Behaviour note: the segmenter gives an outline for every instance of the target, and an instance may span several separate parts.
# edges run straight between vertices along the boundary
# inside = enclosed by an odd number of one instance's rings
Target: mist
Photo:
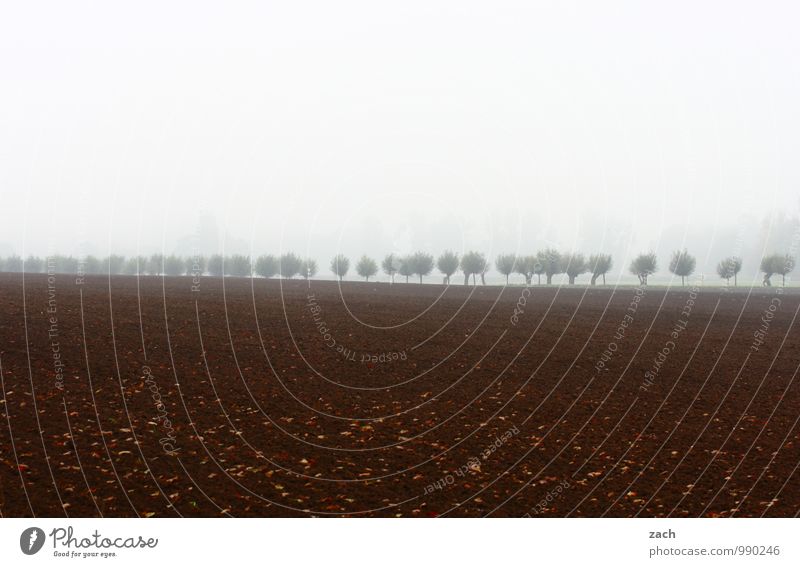
[[[633,2],[484,5],[480,3],[407,2],[393,7],[366,2],[217,5],[193,2],[135,4],[30,2],[6,7],[0,33],[0,189],[6,222],[0,224],[0,254],[280,253],[290,251],[319,259],[322,273],[333,254],[382,256],[388,253],[479,249],[492,259],[501,252],[532,253],[544,246],[614,254],[616,271],[624,270],[630,257],[644,250],[656,250],[665,269],[669,252],[686,247],[698,258],[698,271],[710,273],[721,256],[743,255],[746,272],[754,272],[761,254],[789,249],[798,225],[798,173],[793,164],[800,128],[796,23],[797,6],[787,3],[777,12],[736,3],[674,3],[658,6]]]

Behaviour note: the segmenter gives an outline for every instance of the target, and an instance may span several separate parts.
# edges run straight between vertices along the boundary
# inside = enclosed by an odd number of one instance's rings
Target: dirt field
[[[476,287],[405,284],[379,284],[202,278],[195,288],[191,278],[93,277],[78,285],[71,276],[22,275],[0,273],[0,363],[2,371],[0,430],[0,510],[3,516],[266,516],[347,515],[423,517],[442,516],[795,516],[800,509],[800,383],[795,379],[800,359],[800,339],[795,322],[800,296],[779,291],[678,290],[620,288]]]

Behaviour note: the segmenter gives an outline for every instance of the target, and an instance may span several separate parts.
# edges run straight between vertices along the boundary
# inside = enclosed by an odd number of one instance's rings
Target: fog
[[[797,224],[800,74],[796,3],[674,2],[659,5],[639,2],[354,2],[215,3],[195,2],[20,2],[6,5],[0,27],[0,186],[4,222],[0,224],[0,255],[144,253],[280,253],[290,250],[320,259],[321,273],[335,252],[351,255],[478,249],[492,258],[500,252],[532,253],[543,246],[614,253],[616,271],[635,253],[656,250],[665,270],[669,250],[686,247],[698,257],[698,270],[710,272],[721,256],[743,255],[747,272],[762,252],[788,251]]]

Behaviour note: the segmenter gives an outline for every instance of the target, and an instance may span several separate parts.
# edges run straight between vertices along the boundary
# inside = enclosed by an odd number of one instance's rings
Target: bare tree
[[[473,286],[476,282],[475,279],[476,275],[480,275],[485,286],[484,276],[488,268],[488,263],[484,255],[475,251],[469,251],[461,259],[461,268],[465,276],[465,285],[468,285],[470,275],[473,280]]]
[[[310,258],[306,258],[302,263],[300,272],[302,277],[306,279],[312,279],[316,274],[318,269],[316,260]]]
[[[423,277],[429,275],[433,269],[434,265],[434,260],[432,255],[419,251],[411,256],[411,268],[414,274],[419,275],[419,283],[422,283]]]
[[[375,275],[377,273],[378,269],[377,263],[372,259],[365,255],[361,257],[356,266],[356,270],[359,275],[364,278],[368,282],[370,277]]]
[[[506,286],[509,282],[509,276],[517,270],[517,257],[513,254],[501,254],[497,256],[495,264],[497,269],[506,279]]]
[[[338,254],[332,259],[331,264],[331,270],[338,278],[341,281],[346,275],[349,270],[350,263],[348,258],[341,254]]]
[[[451,277],[458,270],[459,264],[459,258],[457,254],[449,250],[442,253],[437,260],[437,268],[445,277],[445,281],[446,285],[450,285]]]
[[[255,273],[260,276],[266,278],[271,278],[277,275],[280,269],[279,262],[273,255],[263,255],[256,258],[255,269]]]
[[[697,260],[684,249],[683,251],[678,250],[673,253],[669,266],[669,270],[674,274],[681,277],[682,285],[685,285],[685,278],[689,276],[694,272]]]
[[[517,258],[515,272],[524,276],[526,285],[531,285],[533,276],[536,272],[537,266],[539,265],[537,256],[531,255]]]
[[[552,284],[552,277],[563,272],[563,267],[561,259],[561,255],[556,249],[548,248],[537,253],[538,260],[542,267],[542,271],[546,276],[546,284]]]
[[[591,255],[588,262],[588,271],[592,274],[591,285],[596,285],[596,281],[598,277],[602,277],[604,286],[606,284],[605,275],[611,270],[613,263],[611,255],[599,253]]]
[[[734,277],[734,286],[737,286],[737,276],[741,269],[742,265],[742,260],[738,257],[727,257],[719,262],[716,268],[717,273],[722,279],[726,279],[727,285],[730,285],[730,279]]]
[[[632,274],[636,275],[639,279],[640,285],[647,285],[648,277],[657,271],[657,258],[655,254],[651,252],[646,254],[641,254],[634,259],[631,264],[629,269]]]
[[[281,277],[289,279],[300,273],[302,261],[298,256],[293,253],[286,253],[281,256],[279,262],[280,266],[279,266]]]

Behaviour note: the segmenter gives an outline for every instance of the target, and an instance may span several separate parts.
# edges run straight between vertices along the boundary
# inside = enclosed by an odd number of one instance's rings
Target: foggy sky
[[[339,250],[351,256],[479,248],[492,258],[500,252],[528,253],[547,245],[590,252],[607,249],[619,254],[690,247],[701,265],[712,265],[722,256],[763,245],[763,220],[770,211],[798,212],[799,82],[798,4],[790,2],[424,2],[133,2],[9,2],[0,21],[0,184],[4,222],[0,224],[0,254],[190,252],[296,252],[321,259],[322,267]]]

